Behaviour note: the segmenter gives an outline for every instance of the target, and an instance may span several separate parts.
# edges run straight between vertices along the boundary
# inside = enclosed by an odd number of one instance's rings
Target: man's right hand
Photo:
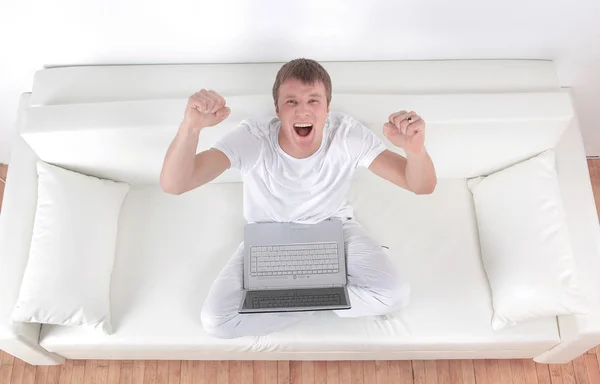
[[[231,109],[227,107],[225,99],[215,91],[202,89],[201,91],[197,92],[190,97],[187,104],[182,125],[189,129],[199,132],[201,129],[219,124],[229,116]]]

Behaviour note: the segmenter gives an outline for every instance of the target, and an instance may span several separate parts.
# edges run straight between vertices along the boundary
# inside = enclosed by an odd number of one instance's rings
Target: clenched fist
[[[198,130],[219,124],[229,116],[231,109],[227,107],[225,99],[215,91],[203,89],[189,97],[185,112],[183,124],[189,129]]]
[[[389,116],[389,122],[384,124],[384,135],[394,145],[401,148],[407,152],[418,153],[424,150],[424,146],[425,124],[424,120],[413,111],[409,112],[405,111],[400,111]]]

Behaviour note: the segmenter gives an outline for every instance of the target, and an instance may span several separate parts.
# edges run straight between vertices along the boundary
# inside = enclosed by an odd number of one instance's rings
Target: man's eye
[[[295,100],[288,100],[287,103],[290,104],[295,104],[296,103]]]
[[[313,99],[308,102],[313,103],[315,103],[319,101],[315,99],[314,99]]]

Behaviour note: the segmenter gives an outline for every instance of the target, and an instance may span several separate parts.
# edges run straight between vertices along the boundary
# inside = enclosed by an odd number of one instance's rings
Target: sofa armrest
[[[19,135],[14,143],[5,191],[3,207],[0,216],[0,278],[0,349],[5,351],[31,364],[37,365],[60,364],[65,360],[61,357],[48,352],[38,345],[39,334],[41,326],[39,324],[11,323],[10,316],[18,296],[24,272],[28,258],[37,201],[37,174],[36,167],[37,157],[33,151]],[[24,94],[21,100],[20,111],[28,104],[29,94]]]
[[[597,275],[600,270],[600,227],[588,170],[582,138],[580,132],[577,119],[574,119],[571,126],[564,134],[556,148],[556,166],[569,234],[573,248],[580,285],[587,298],[590,310],[587,315],[574,315],[558,316],[557,321],[560,333],[561,342],[550,350],[533,359],[541,363],[562,363],[567,362],[579,356],[600,343],[600,286],[597,279]]]

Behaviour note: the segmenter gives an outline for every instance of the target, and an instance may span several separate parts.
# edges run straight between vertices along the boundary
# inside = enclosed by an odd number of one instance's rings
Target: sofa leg
[[[33,365],[59,365],[65,363],[65,358],[59,355],[47,351],[38,345],[30,342],[18,336],[16,339],[8,339],[0,340],[0,349],[13,356],[24,361],[26,363]]]

